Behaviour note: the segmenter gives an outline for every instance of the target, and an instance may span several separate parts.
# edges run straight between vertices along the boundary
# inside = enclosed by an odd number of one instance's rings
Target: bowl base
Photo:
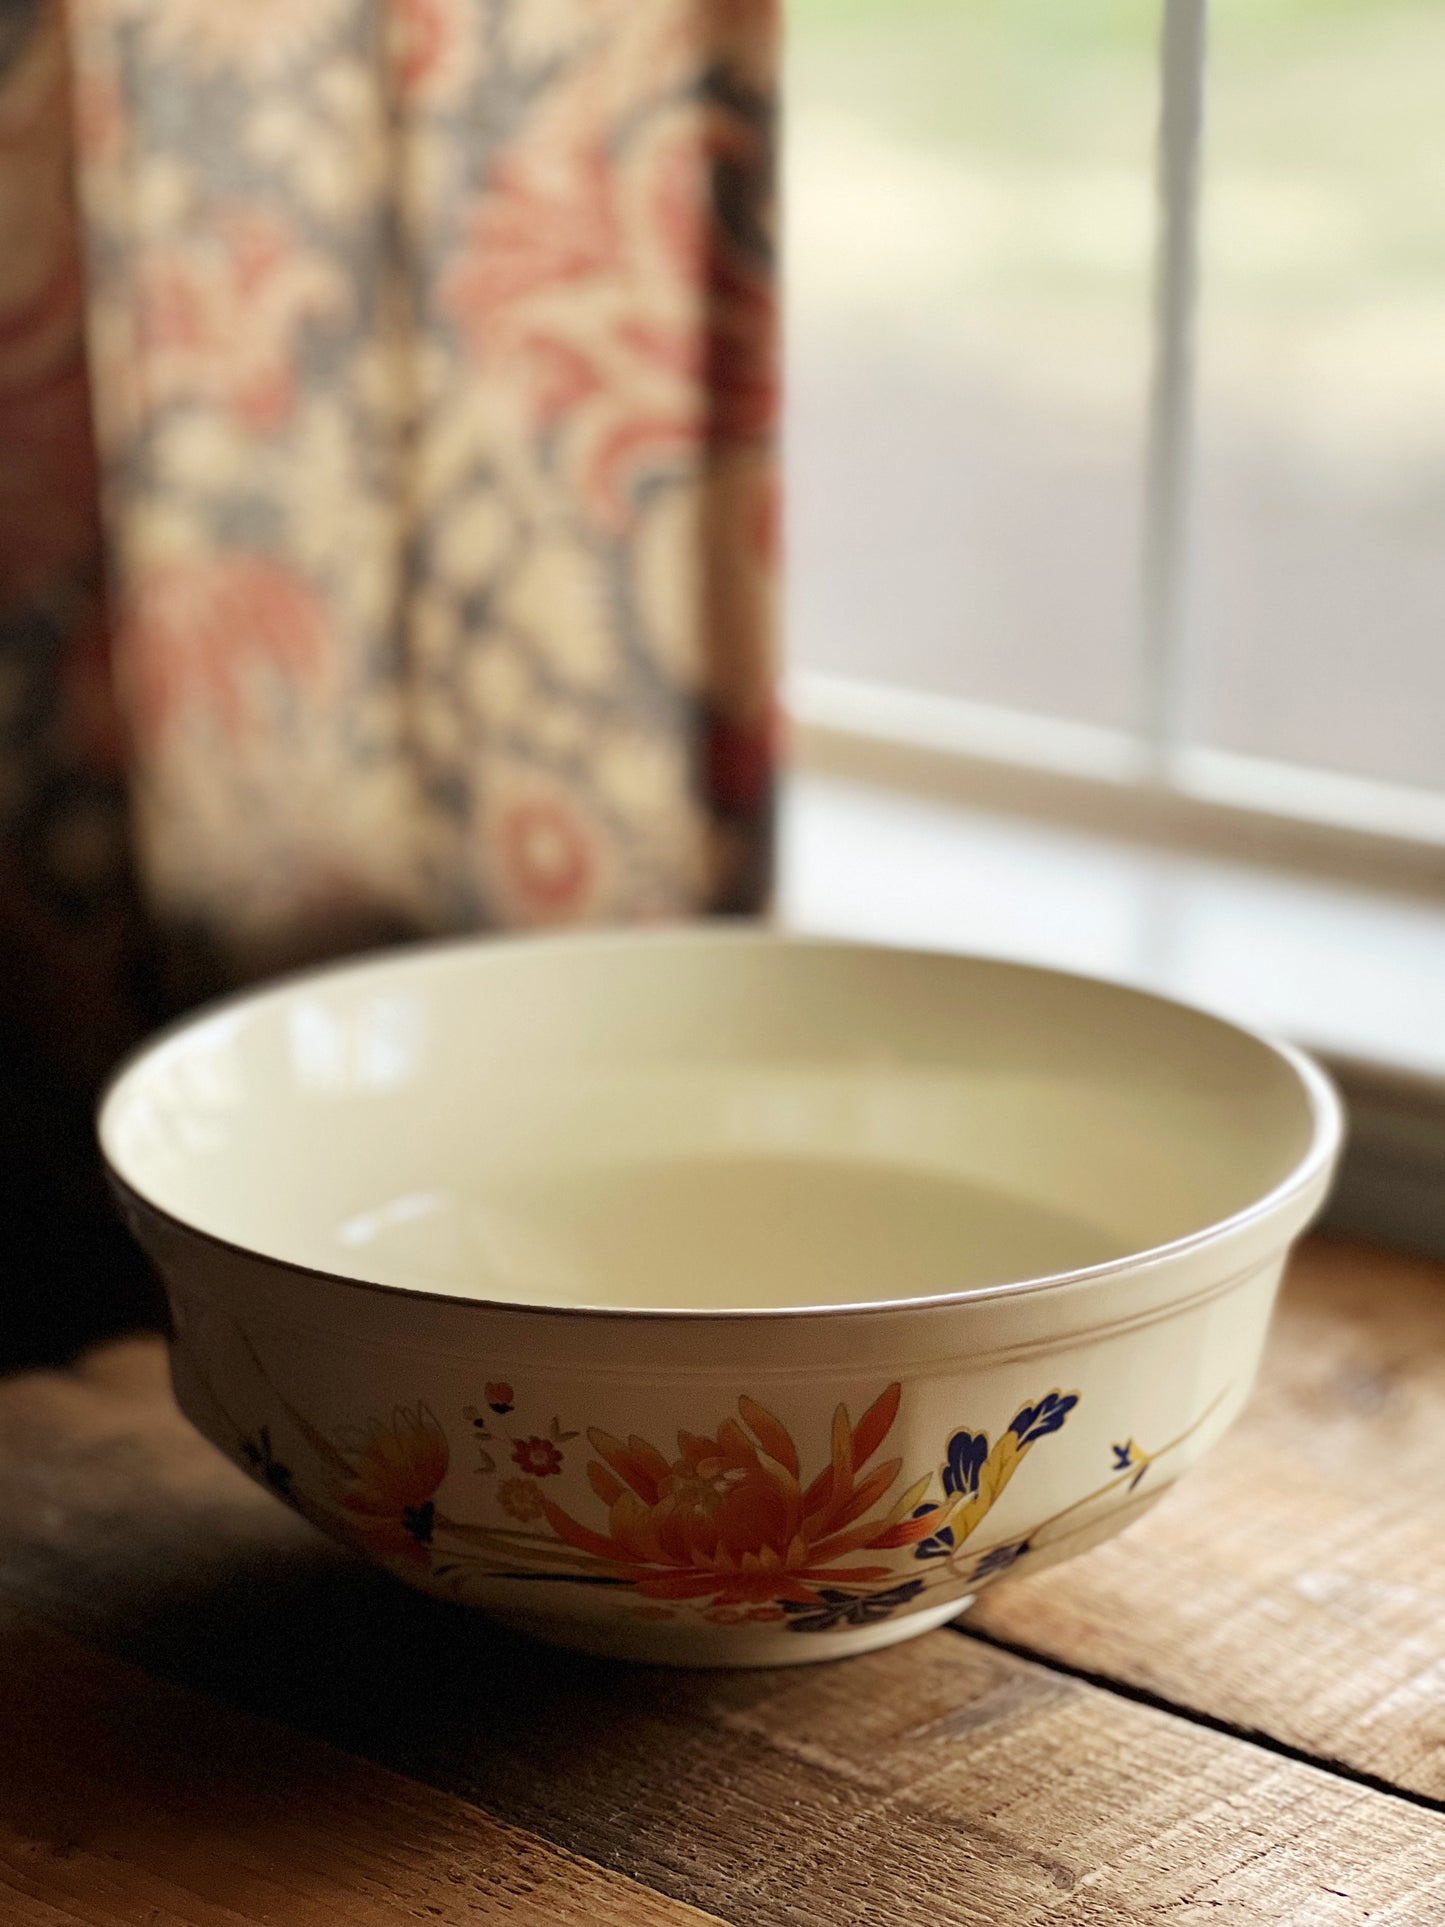
[[[964,1613],[977,1595],[970,1594],[872,1626],[803,1634],[771,1626],[728,1628],[726,1650],[719,1652],[718,1629],[657,1621],[583,1620],[485,1608],[488,1617],[512,1630],[547,1643],[604,1657],[651,1665],[711,1669],[760,1669],[819,1662],[861,1654],[895,1644],[938,1627]]]

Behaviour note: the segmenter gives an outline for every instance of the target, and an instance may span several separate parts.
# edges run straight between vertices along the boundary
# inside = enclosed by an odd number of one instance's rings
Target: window
[[[803,764],[784,818],[782,907],[794,926],[869,938],[988,951],[1119,976],[1292,1035],[1326,1054],[1352,1101],[1352,1138],[1335,1222],[1445,1253],[1445,901],[1445,140],[1437,105],[1445,31],[1440,0],[790,0],[786,169],[790,692]]]
[[[1445,833],[1445,361],[1445,143],[1437,112],[1445,17],[1436,0],[864,0],[791,0],[787,153],[791,658],[795,705],[805,722],[996,764],[1045,769],[1139,799],[1319,825],[1335,848],[1350,831],[1421,852],[1437,877]]]

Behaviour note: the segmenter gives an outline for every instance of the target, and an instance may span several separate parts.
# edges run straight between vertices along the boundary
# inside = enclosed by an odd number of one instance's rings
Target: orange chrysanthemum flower
[[[561,1540],[653,1599],[710,1599],[718,1605],[814,1603],[819,1583],[865,1583],[889,1576],[887,1564],[843,1564],[862,1552],[892,1550],[916,1543],[937,1529],[947,1507],[933,1507],[909,1517],[922,1492],[914,1487],[884,1515],[864,1518],[897,1480],[902,1462],[895,1457],[863,1473],[893,1426],[901,1389],[894,1383],[853,1426],[843,1405],[833,1415],[831,1462],[804,1488],[794,1441],[776,1418],[747,1396],[738,1400],[739,1421],[725,1420],[713,1438],[679,1432],[677,1458],[672,1462],[636,1435],[625,1442],[595,1430],[588,1435],[599,1458],[587,1467],[591,1486],[609,1510],[607,1532],[594,1531],[545,1499],[546,1518]]]

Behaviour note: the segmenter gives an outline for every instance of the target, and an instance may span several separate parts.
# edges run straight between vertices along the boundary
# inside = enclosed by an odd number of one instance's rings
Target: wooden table
[[[5,1927],[508,1922],[665,1927],[720,1920],[746,1927],[952,1927],[1194,1927],[1194,1923],[1445,1923],[1445,1270],[1359,1246],[1316,1241],[1296,1263],[1250,1413],[1205,1464],[1124,1537],[1066,1566],[991,1592],[962,1625],[856,1660],[763,1674],[665,1674],[550,1652],[402,1589],[313,1534],[194,1437],[171,1405],[156,1341],[113,1344],[68,1374],[31,1375],[0,1386],[0,1922]]]

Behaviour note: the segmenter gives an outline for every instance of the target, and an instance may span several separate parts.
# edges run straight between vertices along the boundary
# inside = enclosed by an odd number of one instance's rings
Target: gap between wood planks
[[[1107,1674],[1093,1671],[996,1634],[954,1622],[946,1630],[1147,1708],[1170,1715],[1294,1763],[1318,1769],[1351,1784],[1398,1799],[1432,1813],[1445,1815],[1445,1799],[1421,1793],[1355,1767],[1338,1759],[1320,1755],[1278,1739],[1262,1729],[1240,1725]]]

